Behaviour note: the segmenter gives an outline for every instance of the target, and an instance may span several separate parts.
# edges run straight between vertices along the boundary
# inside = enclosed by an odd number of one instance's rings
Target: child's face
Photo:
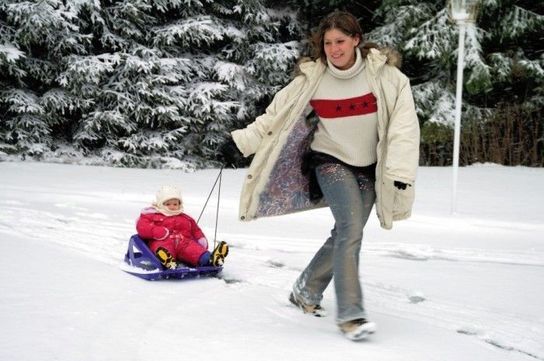
[[[172,199],[165,201],[163,204],[165,207],[171,211],[176,211],[180,209],[180,200],[178,199]]]

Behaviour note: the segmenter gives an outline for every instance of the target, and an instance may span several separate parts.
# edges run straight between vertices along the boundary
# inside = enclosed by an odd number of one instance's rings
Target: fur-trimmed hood
[[[387,59],[386,62],[389,66],[390,65],[394,66],[400,69],[402,65],[402,55],[395,49],[388,47],[385,47],[378,49],[381,54],[385,55]]]

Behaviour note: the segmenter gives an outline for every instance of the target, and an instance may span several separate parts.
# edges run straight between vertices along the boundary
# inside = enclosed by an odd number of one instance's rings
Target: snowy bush
[[[102,164],[143,167],[169,167],[182,161],[189,168],[217,165],[217,149],[231,130],[245,126],[264,110],[276,92],[290,80],[296,58],[308,51],[306,37],[324,15],[336,8],[352,11],[360,20],[368,40],[398,49],[404,56],[403,71],[410,77],[422,130],[422,164],[451,165],[452,151],[458,28],[448,17],[445,0],[370,0],[364,4],[342,0],[295,1],[237,0],[221,1],[199,0],[6,0],[0,3],[0,146],[3,158],[17,156],[51,161],[62,156],[83,156]],[[541,111],[544,107],[544,59],[541,35],[544,31],[543,7],[539,2],[519,2],[512,0],[482,0],[476,24],[467,28],[464,80],[463,128],[461,163],[492,161],[489,154],[498,154],[492,147],[509,147],[520,153],[535,154],[531,157],[493,156],[493,160],[510,164],[541,165],[544,154]],[[514,141],[517,137],[507,137],[512,143],[478,139],[471,131],[498,137],[508,133],[512,124],[525,127],[524,137],[533,137],[527,142]]]
[[[33,157],[55,152],[59,146],[72,145],[74,152],[90,158],[100,157],[108,164],[123,166],[159,167],[177,164],[173,159],[188,163],[188,168],[214,164],[218,145],[224,141],[229,131],[244,125],[253,120],[262,109],[261,103],[289,80],[290,69],[298,55],[296,39],[300,38],[300,27],[290,11],[270,8],[260,0],[215,1],[167,0],[62,1],[58,0],[38,1],[9,0],[0,5],[0,32],[3,42],[0,46],[0,86],[0,110],[4,117],[0,129],[3,141],[16,149],[19,154]]]

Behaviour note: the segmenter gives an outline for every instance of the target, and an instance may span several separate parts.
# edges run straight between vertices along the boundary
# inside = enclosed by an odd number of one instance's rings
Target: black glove
[[[394,186],[400,190],[404,190],[408,187],[406,186],[410,186],[410,185],[399,181],[394,181]]]
[[[237,164],[239,164],[243,157],[242,153],[238,149],[235,143],[230,136],[225,142],[218,147],[218,157],[225,167],[231,167],[235,168]]]

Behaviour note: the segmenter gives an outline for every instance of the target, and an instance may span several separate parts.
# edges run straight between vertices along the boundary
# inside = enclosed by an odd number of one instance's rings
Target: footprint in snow
[[[427,299],[426,298],[421,292],[417,291],[413,292],[411,292],[411,293],[407,295],[407,297],[410,302],[411,303],[415,304],[423,302]]]
[[[267,265],[273,268],[281,268],[285,267],[285,264],[281,262],[272,260],[269,260],[265,263],[267,263]]]

